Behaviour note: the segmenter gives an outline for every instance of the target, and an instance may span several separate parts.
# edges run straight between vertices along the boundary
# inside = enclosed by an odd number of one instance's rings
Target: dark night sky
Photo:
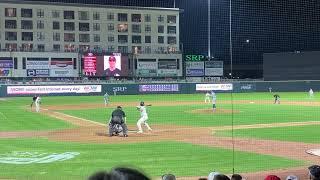
[[[233,56],[234,72],[240,76],[244,75],[252,77],[262,77],[262,54],[268,52],[285,52],[298,50],[303,51],[320,50],[320,1],[314,0],[303,1],[301,0],[287,0],[283,1],[275,0],[232,0],[232,28]],[[184,9],[184,12],[180,14],[181,21],[180,28],[180,38],[186,54],[194,53],[207,55],[207,0],[176,0],[176,7]],[[211,52],[212,56],[224,61],[226,65],[230,63],[229,46],[229,0],[216,0],[211,2]],[[158,7],[173,7],[173,0],[46,0],[50,2],[59,2],[84,3],[118,5]],[[248,69],[253,68],[254,70],[244,71],[237,69],[237,65],[247,65]],[[245,40],[249,40],[248,44]]]

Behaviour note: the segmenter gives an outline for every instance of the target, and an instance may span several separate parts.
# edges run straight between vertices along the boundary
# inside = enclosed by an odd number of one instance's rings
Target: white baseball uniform
[[[312,98],[314,97],[314,93],[312,89],[310,87],[309,93],[309,97]]]
[[[208,91],[205,96],[205,103],[208,103],[206,102],[210,103],[210,101],[211,95]]]
[[[39,97],[37,97],[35,101],[36,111],[37,112],[41,111],[40,110],[40,106],[41,98]]]
[[[137,123],[138,131],[139,129],[138,133],[142,133],[143,131],[141,125],[143,124],[149,129],[147,130],[152,130],[148,124],[147,122],[148,118],[148,116],[147,111],[145,106],[136,106],[137,108],[140,112],[140,118]]]

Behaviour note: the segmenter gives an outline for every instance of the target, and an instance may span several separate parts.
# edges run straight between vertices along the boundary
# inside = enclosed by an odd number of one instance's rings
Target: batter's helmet
[[[140,102],[140,106],[144,106],[145,103],[142,101]]]

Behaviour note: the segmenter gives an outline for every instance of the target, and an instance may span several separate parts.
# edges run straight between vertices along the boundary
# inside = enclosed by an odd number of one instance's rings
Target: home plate
[[[311,150],[307,150],[306,153],[317,156],[320,156],[320,149],[309,149]]]
[[[253,104],[251,103],[255,103],[251,101],[250,103]]]

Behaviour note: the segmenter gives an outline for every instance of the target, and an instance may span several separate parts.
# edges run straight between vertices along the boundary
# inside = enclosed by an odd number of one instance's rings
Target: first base
[[[311,150],[307,150],[306,153],[317,156],[320,156],[320,149],[309,149]]]

